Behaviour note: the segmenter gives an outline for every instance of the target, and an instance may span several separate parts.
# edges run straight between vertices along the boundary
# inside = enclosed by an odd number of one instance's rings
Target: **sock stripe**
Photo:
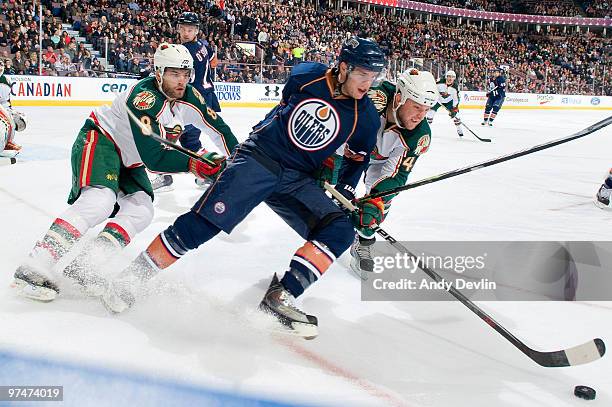
[[[35,246],[35,248],[40,248],[46,250],[51,256],[54,260],[58,261],[61,257],[61,255],[57,252],[53,246],[53,245],[48,243],[43,240],[42,242],[37,242]]]
[[[165,234],[163,232],[159,235],[165,248],[175,257],[178,259],[179,258],[185,253],[181,253],[177,252],[171,243],[169,242]]]
[[[118,224],[113,222],[109,222],[105,227],[101,233],[107,233],[113,237],[123,247],[129,244],[131,240],[129,235],[125,229]]]
[[[290,266],[299,270],[303,267],[315,276],[317,279],[321,277],[323,273],[314,266],[311,262],[297,254],[293,256]],[[302,267],[299,267],[300,264]]]
[[[331,253],[325,250],[322,250],[320,247],[309,241],[305,243],[302,247],[297,250],[293,259],[300,258],[309,263],[316,269],[319,275],[322,275],[333,262],[333,257],[329,257]]]
[[[60,218],[57,218],[53,223],[51,227],[55,227],[64,231],[69,234],[69,237],[74,240],[80,238],[81,234],[78,229],[77,229],[72,225],[68,222]]]
[[[327,248],[327,246],[320,242],[313,239],[312,244],[315,246],[324,254],[328,257],[329,261],[333,262],[336,258],[334,254]]]
[[[67,240],[61,233],[59,233],[52,229],[49,229],[46,234],[43,238],[43,241],[46,241],[53,246],[57,246],[58,249],[62,249],[67,250],[70,245],[71,241]]]

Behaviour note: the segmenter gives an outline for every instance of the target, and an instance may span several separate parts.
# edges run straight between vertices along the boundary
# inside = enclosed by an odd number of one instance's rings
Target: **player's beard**
[[[162,90],[165,95],[172,99],[179,99],[183,97],[185,93],[185,87],[182,89],[178,90],[174,88],[167,87],[165,83],[163,84],[162,85]]]

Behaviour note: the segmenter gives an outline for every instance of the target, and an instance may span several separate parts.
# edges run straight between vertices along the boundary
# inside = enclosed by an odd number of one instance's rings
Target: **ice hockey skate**
[[[594,201],[595,205],[602,209],[608,210],[612,210],[610,198],[612,194],[612,189],[607,188],[606,184],[602,184],[595,197]]]
[[[135,275],[128,275],[110,282],[100,298],[103,305],[108,311],[114,314],[125,312],[135,304],[136,292],[138,288],[142,283]]]
[[[358,236],[351,247],[350,251],[351,257],[350,268],[357,276],[363,280],[367,280],[372,275],[374,267],[374,262],[371,251],[372,247],[376,240],[374,239],[369,239]]]
[[[60,291],[57,285],[40,270],[31,265],[23,265],[18,267],[18,268],[14,274],[14,281],[11,285],[11,287],[17,289],[19,294],[30,299],[46,302],[54,300]]]
[[[297,308],[295,304],[296,298],[284,288],[275,274],[265,295],[259,306],[260,310],[274,316],[289,332],[307,339],[314,339],[318,334],[318,322],[316,317],[305,313]]]
[[[174,190],[173,179],[172,175],[166,174],[160,174],[150,181],[153,189],[156,193],[166,192]]]

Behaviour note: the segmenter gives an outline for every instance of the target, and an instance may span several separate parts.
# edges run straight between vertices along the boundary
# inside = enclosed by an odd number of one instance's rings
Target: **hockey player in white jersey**
[[[380,116],[380,122],[375,150],[370,154],[370,162],[365,174],[366,194],[390,190],[405,184],[418,158],[429,150],[431,139],[431,131],[425,115],[437,103],[439,95],[434,77],[430,72],[410,69],[398,75],[396,84],[387,81],[368,92]],[[364,202],[357,228],[357,236],[351,248],[351,268],[361,279],[366,279],[373,270],[374,264],[370,247],[376,242],[372,226],[382,223],[390,208],[391,202],[395,195],[385,197],[370,199]]]
[[[217,114],[205,105],[203,97],[188,83],[193,73],[193,60],[187,49],[181,45],[162,43],[157,49],[154,56],[155,76],[140,80],[130,89],[118,95],[111,105],[95,109],[82,127],[72,147],[72,187],[68,200],[71,206],[56,218],[46,234],[38,241],[25,262],[16,269],[13,286],[23,295],[36,300],[49,301],[54,299],[60,291],[52,269],[91,228],[106,221],[104,228],[63,271],[64,276],[72,279],[92,294],[103,289],[104,279],[98,274],[98,266],[130,242],[135,236],[149,225],[153,216],[153,191],[144,167],[156,171],[173,173],[189,171],[202,178],[216,178],[225,165],[225,156],[212,152],[201,151],[207,162],[190,158],[173,149],[167,148],[148,135],[157,134],[168,139],[178,138],[187,123],[195,126],[213,139],[222,154],[227,154],[238,143],[229,128]],[[128,109],[139,122],[132,120],[128,114]]]
[[[26,129],[26,118],[24,114],[13,109],[10,101],[11,89],[11,83],[4,73],[4,62],[0,59],[0,107],[2,111],[0,114],[0,156],[8,156],[13,157],[21,150],[21,146],[14,142],[15,132],[20,132]]]
[[[20,147],[17,150],[13,141],[16,133],[25,130],[26,126],[25,116],[18,112],[9,110],[2,105],[0,105],[0,157],[13,157],[19,153]]]
[[[461,120],[459,116],[459,102],[460,102],[458,90],[458,86],[456,80],[456,74],[452,69],[446,72],[445,76],[438,81],[437,85],[440,97],[437,103],[430,110],[427,115],[427,120],[429,124],[431,124],[438,109],[442,106],[448,111],[449,115],[453,120],[459,137],[463,137],[463,130],[461,126]]]

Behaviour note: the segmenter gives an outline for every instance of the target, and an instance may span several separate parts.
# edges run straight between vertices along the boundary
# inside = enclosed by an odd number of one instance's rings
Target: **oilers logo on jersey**
[[[289,139],[299,148],[306,151],[316,151],[324,148],[334,140],[340,131],[340,119],[336,110],[327,102],[321,99],[310,98],[303,101],[296,106],[291,115],[288,122],[288,129]]]

